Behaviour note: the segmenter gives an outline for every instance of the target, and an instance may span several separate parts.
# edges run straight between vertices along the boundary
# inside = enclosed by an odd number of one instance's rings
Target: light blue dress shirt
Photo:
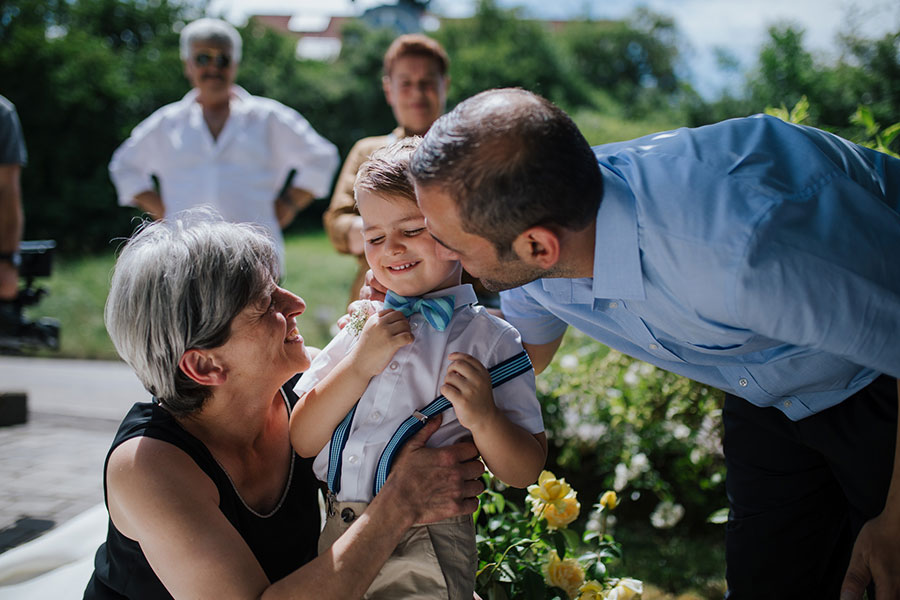
[[[795,421],[841,402],[883,373],[900,376],[900,161],[821,131],[758,115],[694,129],[681,129],[594,148],[606,187],[597,217],[593,278],[544,278],[501,294],[502,313],[521,331],[524,343],[542,344],[559,338],[569,324],[607,345],[629,355],[747,399],[758,406],[776,406]]]

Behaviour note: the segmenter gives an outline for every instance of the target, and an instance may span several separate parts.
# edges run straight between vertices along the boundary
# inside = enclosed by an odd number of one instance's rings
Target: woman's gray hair
[[[234,63],[240,63],[242,54],[242,40],[237,30],[229,23],[220,19],[202,18],[190,23],[183,28],[180,34],[180,56],[183,61],[190,59],[191,45],[197,42],[211,42],[230,48]]]
[[[180,358],[188,349],[206,349],[221,346],[229,338],[233,318],[252,302],[262,297],[277,276],[279,262],[272,240],[259,225],[227,223],[210,208],[200,208],[177,213],[160,221],[142,223],[121,252],[116,263],[105,308],[106,327],[118,353],[134,370],[146,389],[173,414],[184,415],[197,411],[212,393],[212,388],[200,384],[186,376],[179,367]]]

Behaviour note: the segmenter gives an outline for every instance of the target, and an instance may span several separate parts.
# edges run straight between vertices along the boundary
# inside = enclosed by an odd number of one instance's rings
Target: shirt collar
[[[454,310],[477,302],[477,297],[471,284],[460,284],[460,285],[424,294],[423,298],[435,298],[453,295],[454,297],[455,306]]]
[[[597,214],[593,274],[593,293],[595,298],[646,299],[641,264],[635,198],[625,181],[616,173],[600,164],[604,188],[602,201]]]
[[[603,179],[603,197],[596,218],[596,232],[594,250],[593,276],[591,281],[585,280],[579,285],[577,280],[566,278],[544,278],[539,283],[548,294],[563,301],[581,303],[590,302],[589,293],[593,298],[646,299],[641,266],[636,213],[634,197],[626,183],[618,174],[601,164],[600,168]],[[592,289],[587,291],[588,284]]]
[[[231,88],[230,96],[232,101],[237,100],[231,107],[232,108],[245,102],[253,96],[239,85],[233,84]],[[200,91],[195,88],[191,88],[185,95],[182,100],[190,106],[195,103]]]

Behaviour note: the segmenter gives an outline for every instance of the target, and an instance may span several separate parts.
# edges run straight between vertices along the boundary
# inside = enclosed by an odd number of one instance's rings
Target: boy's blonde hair
[[[416,199],[414,187],[409,177],[409,165],[411,157],[421,141],[422,137],[414,136],[399,140],[372,153],[365,162],[360,165],[354,186],[354,195],[358,196],[359,190],[364,190],[380,196],[401,197],[415,203]]]

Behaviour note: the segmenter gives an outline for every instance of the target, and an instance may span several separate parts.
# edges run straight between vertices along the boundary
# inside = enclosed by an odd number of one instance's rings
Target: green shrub
[[[577,331],[570,330],[555,360],[537,380],[539,397],[545,411],[545,426],[551,446],[551,467],[566,475],[574,485],[592,497],[609,488],[630,497],[629,510],[641,517],[650,517],[654,525],[661,528],[671,527],[682,519],[690,526],[701,526],[713,512],[725,506],[724,481],[725,467],[721,444],[721,392],[611,350]]]

